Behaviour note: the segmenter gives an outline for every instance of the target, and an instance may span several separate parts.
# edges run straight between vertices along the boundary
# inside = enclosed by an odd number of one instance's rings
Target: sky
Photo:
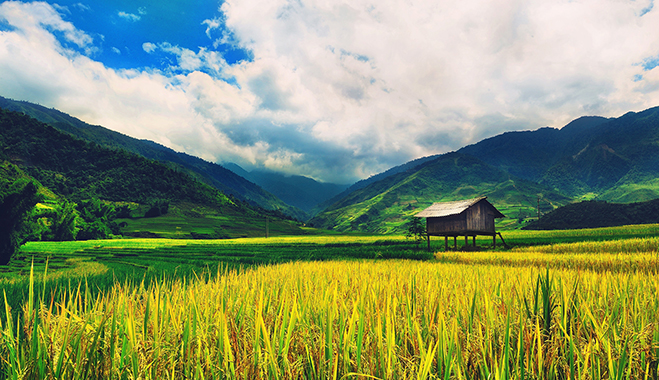
[[[659,10],[652,0],[440,0],[63,0],[42,2],[0,1],[0,95],[52,107],[89,122],[141,139],[148,139],[216,163],[234,162],[248,170],[263,168],[329,182],[350,183],[419,157],[448,152],[506,131],[535,129],[546,126],[559,128],[584,114],[614,117],[659,105]]]

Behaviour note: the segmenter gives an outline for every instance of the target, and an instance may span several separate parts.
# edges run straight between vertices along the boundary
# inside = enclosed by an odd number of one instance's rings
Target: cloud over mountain
[[[614,116],[659,104],[659,12],[650,1],[555,1],[443,2],[384,0],[376,2],[363,0],[326,2],[270,0],[228,1],[222,3],[218,13],[186,21],[208,40],[208,46],[186,45],[144,35],[138,49],[152,61],[131,68],[113,68],[102,61],[103,35],[80,29],[72,15],[93,10],[70,7],[68,13],[45,2],[6,2],[0,4],[0,85],[2,95],[55,107],[81,118],[139,138],[147,138],[212,161],[227,161],[342,182],[367,176],[416,157],[451,150],[506,130],[562,125],[583,114]],[[148,22],[150,10],[123,10],[107,15]],[[226,57],[233,48],[248,52],[249,58],[229,63]]]

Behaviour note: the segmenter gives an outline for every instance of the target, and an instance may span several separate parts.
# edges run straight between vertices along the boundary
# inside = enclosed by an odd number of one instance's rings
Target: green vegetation
[[[413,238],[416,243],[418,249],[421,242],[427,238],[426,224],[421,219],[413,216],[408,224],[407,232],[405,236],[408,238]]]
[[[144,206],[133,206],[128,215],[116,219],[116,223],[121,226],[120,231],[126,237],[156,237],[180,239],[220,239],[246,237],[265,237],[266,220],[267,216],[271,236],[316,234],[321,232],[306,228],[299,222],[266,214],[247,213],[238,209],[228,208],[220,209],[187,202],[181,202],[170,205],[166,214],[156,217],[145,217],[149,211]]]
[[[121,134],[99,126],[94,126],[54,109],[49,109],[33,103],[12,100],[0,97],[0,108],[24,114],[51,126],[58,130],[82,140],[113,150],[124,150],[147,159],[156,161],[178,172],[183,172],[195,179],[219,190],[237,200],[249,202],[270,211],[278,211],[296,218],[302,220],[306,217],[306,213],[294,207],[288,205],[270,193],[219,165],[183,153],[179,153],[151,141],[141,140]],[[48,188],[51,184],[43,183]],[[156,198],[162,195],[152,195]],[[113,183],[104,185],[115,185]]]
[[[9,261],[18,247],[23,243],[23,236],[27,219],[30,212],[41,198],[38,192],[38,187],[32,180],[28,178],[15,166],[7,163],[2,163],[0,169],[0,265],[6,265]]]
[[[38,188],[42,203],[27,213],[26,228],[20,228],[20,235],[12,240],[52,241],[102,239],[125,233],[130,236],[160,236],[176,238],[226,238],[246,236],[262,236],[262,221],[269,218],[274,234],[303,234],[308,232],[301,229],[301,223],[293,221],[279,210],[264,210],[224,194],[220,191],[191,177],[182,171],[122,150],[111,149],[75,138],[22,114],[0,110],[0,162],[4,162],[0,180],[14,187],[2,190],[15,192],[32,178],[39,182],[28,186]],[[10,170],[18,170],[25,179],[18,182]],[[26,192],[25,202],[32,200]]]
[[[43,185],[59,195],[75,201],[97,198],[112,201],[129,201],[148,203],[155,199],[168,199],[172,201],[188,201],[220,206],[228,205],[232,203],[223,193],[209,186],[193,180],[188,175],[154,161],[120,150],[113,150],[75,138],[21,114],[0,110],[0,129],[2,137],[0,144],[4,158],[17,164]]]
[[[577,119],[560,129],[544,128],[534,131],[511,132],[502,134],[463,148],[459,152],[477,157],[488,164],[519,177],[545,185],[576,200],[597,199],[620,203],[648,201],[659,197],[659,182],[657,182],[659,162],[659,108],[655,107],[638,113],[630,112],[618,118],[584,117]]]
[[[626,225],[655,223],[659,222],[659,199],[655,200],[628,204],[614,204],[601,201],[588,201],[567,205],[542,216],[539,220],[535,221],[524,227],[526,229],[542,229],[546,230],[565,229],[576,229],[606,227]]]
[[[407,171],[389,176],[352,193],[329,207],[310,221],[314,226],[341,231],[359,230],[374,233],[405,233],[407,223],[410,217],[436,202],[470,198],[484,195],[505,215],[510,217],[498,223],[512,226],[519,226],[519,221],[534,215],[539,197],[544,210],[567,204],[571,199],[558,193],[531,182],[516,178],[501,170],[494,168],[475,158],[458,153],[450,153],[422,164]]]

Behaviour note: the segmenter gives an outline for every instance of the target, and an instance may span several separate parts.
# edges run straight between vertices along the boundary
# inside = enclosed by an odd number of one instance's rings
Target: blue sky
[[[177,62],[167,54],[149,53],[142,47],[146,43],[158,43],[167,42],[171,45],[185,47],[195,50],[201,48],[220,51],[227,63],[231,64],[250,59],[250,52],[233,45],[229,42],[220,43],[223,37],[232,33],[223,26],[223,15],[220,9],[221,3],[216,1],[95,1],[47,1],[59,11],[63,17],[88,34],[96,41],[98,50],[92,57],[102,62],[109,68],[120,69],[151,67],[165,70]],[[70,44],[71,49],[76,46]]]
[[[0,95],[60,109],[87,122],[100,125],[139,138],[149,139],[217,163],[234,162],[248,169],[263,168],[346,184],[422,156],[446,152],[508,130],[533,129],[545,126],[561,127],[581,115],[615,116],[659,105],[659,11],[652,0],[503,0],[499,1],[427,0],[295,0],[141,1],[60,0],[56,1],[0,1]]]

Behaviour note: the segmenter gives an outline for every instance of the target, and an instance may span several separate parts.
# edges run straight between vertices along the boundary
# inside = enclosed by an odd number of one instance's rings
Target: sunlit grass
[[[654,379],[659,368],[659,264],[657,250],[659,238],[647,235],[657,227],[653,225],[636,228],[579,231],[585,242],[559,242],[573,232],[523,232],[505,239],[556,239],[557,243],[532,246],[517,245],[515,249],[502,251],[443,252],[443,244],[436,244],[434,261],[378,260],[290,261],[288,254],[317,250],[343,256],[359,251],[369,256],[407,241],[402,237],[288,237],[211,241],[142,239],[62,243],[40,243],[25,247],[22,254],[41,259],[48,256],[58,258],[60,267],[39,273],[29,270],[23,282],[0,282],[0,289],[14,291],[0,301],[0,378],[96,378],[159,379],[163,378],[264,379]],[[270,252],[289,262],[267,265],[249,265],[237,268],[217,262],[222,250],[238,256],[255,251]],[[124,262],[144,270],[112,280],[107,271]],[[183,276],[174,274],[183,263],[194,259],[208,264]],[[150,275],[157,259],[176,267]],[[26,294],[19,306],[9,310],[17,291]],[[609,237],[598,242],[597,232]]]
[[[30,299],[19,318],[2,326],[4,340],[0,349],[2,365],[8,375],[19,374],[37,378],[301,378],[318,379],[352,377],[362,374],[382,379],[401,378],[537,378],[619,378],[642,379],[656,371],[659,348],[659,279],[657,275],[563,270],[545,271],[534,267],[471,266],[411,261],[336,262],[299,262],[260,267],[240,273],[231,271],[203,276],[195,280],[164,280],[147,283],[118,283],[110,290],[90,299],[84,283],[54,304],[30,283]]]

